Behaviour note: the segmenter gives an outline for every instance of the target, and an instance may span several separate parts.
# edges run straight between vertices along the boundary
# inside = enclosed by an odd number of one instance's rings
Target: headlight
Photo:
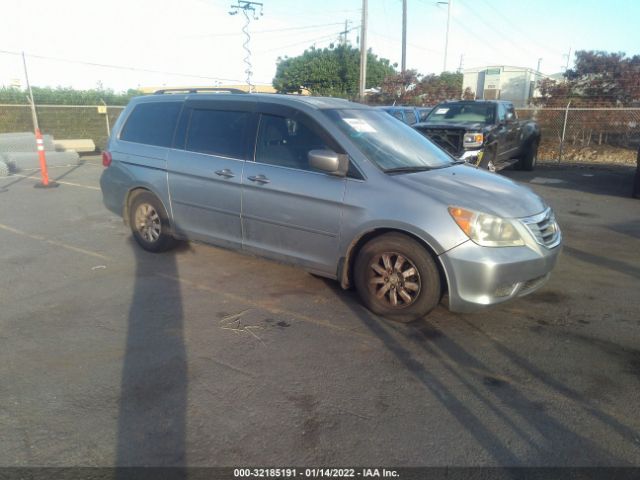
[[[455,222],[470,239],[479,245],[490,247],[519,246],[524,245],[524,241],[512,222],[510,220],[479,212],[472,211],[457,207],[449,207],[448,209]]]
[[[464,135],[463,146],[466,147],[478,147],[482,146],[483,142],[483,133],[467,133]]]

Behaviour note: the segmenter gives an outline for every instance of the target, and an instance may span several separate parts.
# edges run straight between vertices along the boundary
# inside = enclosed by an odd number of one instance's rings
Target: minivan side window
[[[174,133],[179,113],[182,106],[182,102],[155,102],[153,103],[143,103],[136,105],[128,118],[119,137],[121,140],[143,144],[164,147],[171,147]]]
[[[247,144],[246,139],[251,113],[247,112],[213,110],[208,109],[193,109],[192,111],[186,138],[185,149],[189,151],[240,159],[244,159]]]
[[[321,138],[300,120],[267,114],[262,114],[258,134],[255,161],[262,163],[304,170],[312,170],[308,162],[308,151],[316,149],[331,149]]]

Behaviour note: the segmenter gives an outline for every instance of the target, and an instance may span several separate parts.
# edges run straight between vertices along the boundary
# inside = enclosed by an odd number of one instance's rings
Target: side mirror
[[[509,123],[513,121],[514,119],[514,114],[511,112],[507,112],[506,115],[506,123]]]
[[[338,176],[346,176],[348,169],[348,159],[347,155],[334,153],[332,150],[311,150],[308,154],[309,165],[314,169]]]

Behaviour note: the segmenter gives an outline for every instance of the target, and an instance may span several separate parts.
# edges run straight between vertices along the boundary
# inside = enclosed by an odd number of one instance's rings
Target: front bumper
[[[462,154],[458,156],[459,159],[471,164],[478,165],[482,158],[483,152],[482,148],[477,150],[465,150]]]
[[[470,312],[534,292],[546,283],[561,251],[561,245],[549,249],[543,246],[501,247],[482,247],[469,240],[440,256],[447,278],[449,290],[449,309],[454,312]]]

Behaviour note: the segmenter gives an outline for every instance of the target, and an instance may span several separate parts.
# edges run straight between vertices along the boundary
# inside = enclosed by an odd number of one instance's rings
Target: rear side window
[[[156,102],[152,103],[143,103],[136,106],[130,115],[120,135],[121,140],[149,145],[164,147],[170,147],[172,143],[174,133],[179,113],[182,106],[182,102]]]
[[[224,111],[205,109],[193,109],[191,115],[187,135],[185,149],[190,151],[234,158],[243,159],[246,148],[247,131],[251,114],[247,112]]]

